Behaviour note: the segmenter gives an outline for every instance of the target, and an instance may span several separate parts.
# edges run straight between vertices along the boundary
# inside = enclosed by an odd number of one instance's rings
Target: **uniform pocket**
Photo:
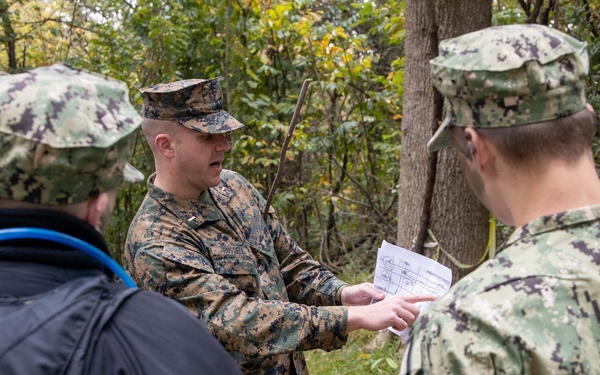
[[[258,284],[256,259],[254,257],[247,254],[216,254],[212,254],[213,265],[215,272],[225,278],[239,289],[245,292],[248,296],[252,296],[256,295]]]

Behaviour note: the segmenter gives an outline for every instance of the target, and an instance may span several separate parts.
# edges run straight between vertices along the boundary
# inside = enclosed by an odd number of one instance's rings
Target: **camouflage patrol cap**
[[[82,202],[95,195],[116,188],[124,181],[133,182],[142,180],[144,176],[126,161],[129,146],[134,132],[141,123],[141,118],[128,99],[128,90],[125,83],[96,74],[71,68],[61,63],[52,66],[39,68],[23,74],[0,76],[0,197],[13,200],[41,204],[68,204]]]
[[[143,98],[142,115],[147,118],[162,120],[173,120],[193,130],[204,133],[213,134],[227,133],[245,126],[223,110],[223,102],[219,82],[217,78],[212,79],[192,79],[157,85],[140,89]]]
[[[584,78],[588,74],[589,66],[586,44],[552,28],[533,24],[492,27],[440,42],[439,56],[430,61],[433,83],[451,105],[442,124],[427,144],[430,153],[450,144],[448,126],[493,128],[521,125],[545,121],[567,116],[584,108],[586,104]]]

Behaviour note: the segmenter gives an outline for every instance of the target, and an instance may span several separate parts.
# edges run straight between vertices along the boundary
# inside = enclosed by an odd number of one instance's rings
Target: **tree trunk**
[[[437,56],[438,41],[490,26],[491,20],[492,2],[488,0],[406,0],[406,38],[405,75],[402,132],[402,151],[400,167],[397,244],[432,257],[431,251],[422,247],[428,228],[432,231],[442,247],[464,264],[474,264],[481,258],[486,246],[488,235],[488,213],[471,191],[460,171],[457,157],[451,147],[429,156],[425,146],[442,119],[440,97],[433,87],[430,75],[429,60]],[[441,253],[437,261],[453,269],[454,282],[466,275],[472,269],[460,269]]]
[[[8,60],[8,65],[9,71],[14,71],[17,69],[16,48],[16,35],[13,29],[12,24],[8,10],[9,6],[6,1],[2,0],[0,3],[0,21],[2,25],[4,36],[1,38],[6,47]]]

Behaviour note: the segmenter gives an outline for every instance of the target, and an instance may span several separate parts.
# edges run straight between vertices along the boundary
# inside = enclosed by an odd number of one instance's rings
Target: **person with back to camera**
[[[110,252],[101,234],[114,206],[118,187],[124,182],[142,181],[143,175],[126,162],[129,146],[142,119],[129,102],[127,88],[124,83],[96,74],[57,64],[21,74],[0,76],[0,375],[71,374],[138,374],[239,374],[240,370],[225,350],[196,319],[178,304],[158,294],[139,290],[109,256]],[[113,273],[122,275],[127,286],[113,282]]]
[[[232,355],[246,374],[307,374],[307,368],[302,351],[318,348],[328,350],[340,348],[347,340],[349,332],[358,329],[378,330],[391,326],[401,330],[412,324],[420,309],[412,303],[433,300],[434,296],[414,296],[393,298],[370,305],[372,299],[380,300],[384,297],[370,283],[348,286],[310,256],[287,234],[271,207],[267,219],[263,219],[266,202],[257,190],[239,174],[223,168],[224,154],[231,148],[225,134],[244,126],[223,110],[220,86],[216,79],[193,79],[158,85],[140,90],[144,101],[142,112],[144,118],[142,128],[155,158],[156,173],[148,179],[148,192],[131,225],[126,243],[125,259],[126,269],[142,287],[159,292],[182,303],[200,319]]]
[[[501,221],[516,228],[498,254],[455,284],[448,293],[431,305],[415,324],[403,361],[401,374],[599,374],[600,367],[600,183],[594,163],[592,144],[596,128],[596,118],[585,98],[584,80],[588,73],[588,56],[585,44],[557,30],[539,25],[513,25],[488,28],[440,43],[440,55],[431,61],[434,86],[446,97],[451,107],[444,122],[428,144],[429,152],[436,151],[451,142],[458,153],[463,171],[473,190],[486,207]]]

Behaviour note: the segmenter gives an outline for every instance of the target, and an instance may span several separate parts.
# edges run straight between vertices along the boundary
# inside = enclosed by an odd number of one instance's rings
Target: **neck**
[[[159,168],[157,165],[155,177],[152,182],[155,186],[168,193],[173,195],[178,198],[192,201],[196,200],[203,192],[186,183],[181,183],[182,179],[176,174],[175,168]]]
[[[521,226],[539,217],[553,214],[584,206],[600,204],[600,182],[591,155],[586,155],[573,164],[568,164],[562,161],[550,161],[546,166],[545,170],[540,173],[523,173],[515,172],[510,183],[504,189],[507,202],[515,227]]]

